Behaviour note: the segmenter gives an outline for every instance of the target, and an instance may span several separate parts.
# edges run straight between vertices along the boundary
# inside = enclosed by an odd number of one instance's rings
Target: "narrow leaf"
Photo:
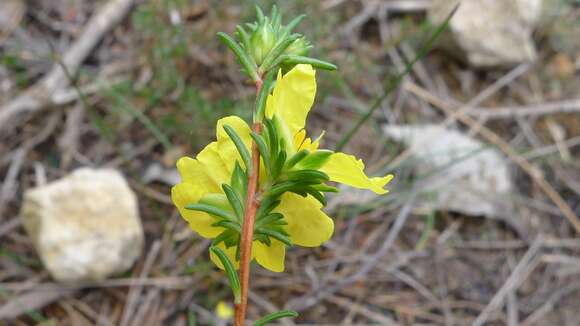
[[[292,171],[285,174],[289,180],[294,181],[306,182],[311,183],[321,183],[329,181],[329,177],[326,173],[316,170],[300,170],[296,171]]]
[[[253,132],[252,131],[251,136],[256,144],[257,146],[265,166],[266,171],[271,172],[270,155],[270,153],[266,144],[263,138],[259,135]]]
[[[241,167],[238,161],[236,161],[232,175],[230,184],[239,195],[242,198],[246,198],[247,194],[246,195],[248,178],[246,174]]]
[[[299,168],[304,169],[311,169],[316,170],[322,167],[328,160],[333,153],[333,151],[327,150],[317,150],[306,157],[302,161],[297,164]]]
[[[256,230],[256,233],[266,235],[275,239],[283,243],[288,247],[292,247],[292,243],[289,237],[285,235],[280,232],[276,231],[263,227],[261,228]]]
[[[285,55],[282,63],[293,64],[291,65],[300,64],[309,64],[316,68],[332,71],[337,69],[337,66],[331,63],[321,60],[309,57],[294,55]]]
[[[301,14],[303,15],[300,15],[295,18],[283,28],[283,33],[282,31],[281,37],[285,37],[290,34],[295,27],[307,16],[305,14]]]
[[[250,78],[255,82],[260,79],[256,71],[256,64],[240,46],[237,42],[228,35],[222,32],[218,32],[217,35],[220,40],[233,51],[236,57]]]
[[[249,152],[242,140],[235,130],[231,127],[227,125],[224,125],[224,129],[230,138],[232,140],[244,162],[246,169],[246,171],[251,171],[252,169],[251,157]]]
[[[279,146],[278,148],[279,143],[278,134],[277,134],[275,125],[272,120],[268,119],[264,119],[263,123],[265,127],[266,133],[268,134],[270,151],[273,156],[278,154]]]
[[[275,71],[272,70],[268,72],[263,80],[263,83],[257,98],[256,103],[254,117],[254,122],[260,122],[264,119],[265,115],[265,111],[268,94],[270,94],[270,89],[273,83]]]
[[[272,169],[272,178],[275,180],[279,176],[283,169],[284,165],[286,161],[287,155],[286,151],[283,150],[279,152],[278,156],[274,162]]]
[[[262,318],[254,323],[253,326],[262,326],[266,325],[271,322],[282,318],[290,317],[294,317],[294,318],[298,316],[298,314],[296,311],[288,310],[283,310],[285,311],[281,311],[274,313],[270,314]]]
[[[186,209],[191,210],[199,211],[225,219],[231,221],[236,221],[236,217],[230,212],[218,207],[206,204],[199,203],[197,204],[189,204],[185,206]]]
[[[286,163],[286,169],[290,169],[299,162],[307,156],[309,155],[309,151],[304,149],[303,149],[294,154]]]
[[[241,227],[239,223],[233,221],[225,220],[221,220],[217,222],[212,224],[212,226],[219,227],[221,227],[235,231],[239,233],[241,233]]]
[[[249,36],[245,29],[240,25],[239,25],[237,26],[236,27],[236,34],[240,40],[244,48],[244,50],[249,51],[251,44],[250,46],[250,41]]]
[[[260,24],[264,22],[265,18],[265,16],[261,8],[257,5],[256,6],[256,13],[258,21]]]
[[[269,52],[267,56],[263,61],[258,70],[264,71],[268,71],[275,70],[272,64],[276,59],[280,57],[285,50],[295,41],[303,35],[298,34],[294,34],[290,36],[277,42],[270,52]]]
[[[259,228],[265,225],[267,225],[281,219],[284,219],[284,216],[280,213],[272,213],[258,219],[255,224],[255,228]]]
[[[235,304],[239,304],[241,302],[240,293],[240,282],[236,272],[236,270],[233,264],[222,249],[218,247],[213,246],[209,248],[219,259],[224,267],[229,280],[232,291],[234,296],[234,300]]]
[[[239,222],[242,222],[244,215],[244,206],[238,194],[234,189],[233,187],[227,184],[223,184],[222,187],[223,190],[226,195],[231,206],[234,210]]]

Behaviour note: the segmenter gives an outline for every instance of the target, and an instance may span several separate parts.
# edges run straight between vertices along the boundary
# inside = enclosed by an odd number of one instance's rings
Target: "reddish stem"
[[[260,160],[259,151],[255,142],[252,142],[252,170],[249,176],[248,189],[245,208],[246,207],[242,229],[240,245],[240,269],[239,273],[241,286],[240,290],[241,300],[235,307],[235,326],[243,326],[245,321],[247,306],[249,285],[250,267],[252,256],[252,247],[254,230],[254,226],[256,214],[259,205],[256,196],[258,190],[259,172],[259,168]],[[261,132],[261,123],[257,122],[252,125],[252,130],[258,134]],[[263,82],[260,80],[256,82],[256,95],[258,96]]]

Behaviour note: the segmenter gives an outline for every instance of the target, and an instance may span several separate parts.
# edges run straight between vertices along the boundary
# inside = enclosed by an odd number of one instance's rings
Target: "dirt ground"
[[[253,1],[165,0],[3,0],[0,4],[0,264],[0,325],[220,325],[214,310],[219,301],[232,302],[225,276],[207,259],[209,241],[190,231],[175,209],[169,196],[177,157],[194,155],[213,138],[216,120],[231,113],[249,117],[254,93],[232,56],[214,35],[221,30],[231,34],[236,24],[253,19]],[[285,273],[272,273],[254,266],[249,313],[250,320],[283,308],[297,309],[301,316],[287,324],[334,325],[580,325],[580,240],[573,224],[580,212],[580,3],[569,0],[569,9],[543,21],[533,34],[538,50],[538,60],[503,68],[477,69],[436,47],[420,60],[343,149],[364,158],[371,174],[392,173],[397,176],[386,197],[370,197],[348,190],[331,199],[327,212],[335,218],[336,228],[332,239],[319,248],[293,248],[287,253]],[[328,0],[279,2],[286,18],[304,12],[309,15],[298,29],[315,44],[314,55],[338,64],[338,73],[318,72],[318,94],[308,130],[315,136],[325,129],[324,147],[332,149],[383,92],[383,85],[406,68],[434,27],[426,25],[426,10],[431,0],[353,1]],[[146,241],[142,256],[128,272],[102,282],[65,285],[52,281],[21,224],[19,213],[24,191],[44,182],[56,180],[83,166],[116,168],[122,172],[137,195]],[[460,211],[420,205],[431,195],[404,145],[383,134],[382,127],[396,124],[450,126],[497,150],[506,162],[514,188],[508,199],[512,210],[501,216],[473,216]],[[100,25],[90,21],[105,6],[111,6]],[[265,9],[273,2],[257,1]]]

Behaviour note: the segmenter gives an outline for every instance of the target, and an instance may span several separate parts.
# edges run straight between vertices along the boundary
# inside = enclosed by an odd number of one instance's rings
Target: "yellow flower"
[[[235,116],[230,116],[217,121],[217,140],[211,143],[199,153],[195,159],[183,157],[176,164],[183,181],[172,188],[172,199],[183,217],[187,220],[191,228],[202,236],[208,238],[214,238],[224,230],[220,227],[212,226],[214,219],[204,212],[187,210],[185,206],[199,201],[207,193],[223,193],[221,185],[230,181],[236,161],[242,161],[233,143],[223,129],[223,125],[228,125],[236,131],[247,147],[251,147],[250,129],[245,121]],[[305,125],[307,115],[313,103],[316,91],[315,70],[309,65],[298,65],[284,75],[280,73],[272,94],[268,97],[266,107],[266,117],[275,119],[287,144],[294,144],[287,149],[289,157],[298,150],[306,149],[313,151],[319,148],[319,139],[314,141],[306,137]],[[310,195],[305,197],[289,192],[282,195],[280,204],[274,211],[283,214],[287,223],[285,228],[293,244],[308,247],[319,246],[331,237],[334,227],[333,221],[321,210],[322,205]],[[327,174],[330,180],[362,189],[367,189],[381,195],[388,191],[383,187],[394,177],[390,174],[384,177],[370,178],[365,174],[363,161],[345,153],[333,153],[319,170]],[[272,238],[270,247],[255,239],[252,246],[253,257],[260,265],[274,272],[284,271],[285,244]],[[226,248],[222,242],[220,246],[235,264],[235,247]],[[212,254],[211,259],[221,268],[219,260]]]
[[[230,320],[234,315],[234,311],[231,306],[230,306],[226,303],[223,301],[219,301],[218,305],[217,305],[215,310],[218,317],[223,320]]]

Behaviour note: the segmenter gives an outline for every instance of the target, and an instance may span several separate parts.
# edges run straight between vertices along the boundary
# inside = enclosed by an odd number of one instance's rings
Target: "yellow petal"
[[[232,173],[237,159],[239,161],[241,166],[244,167],[243,162],[234,144],[225,131],[223,127],[227,125],[233,128],[240,137],[248,150],[251,154],[251,146],[252,140],[250,134],[251,130],[245,121],[236,116],[229,116],[218,120],[216,128],[217,144],[217,149],[219,157],[221,158],[227,172],[230,177]],[[229,183],[229,178],[226,183]]]
[[[292,242],[297,245],[308,247],[315,247],[320,245],[331,237],[334,229],[334,224],[331,218],[329,217],[321,210],[322,206],[318,201],[309,195],[305,197],[292,193],[285,193],[281,198],[281,204],[274,210],[283,214],[287,223],[286,229],[290,236]]]
[[[384,194],[388,192],[384,187],[393,177],[393,175],[388,175],[384,177],[379,177],[369,178],[364,172],[364,165],[363,161],[359,159],[357,160],[355,156],[345,154],[340,152],[331,155],[329,159],[320,170],[328,175],[331,181],[335,181],[341,183],[357,188],[370,190],[378,194]]]
[[[221,228],[211,226],[211,224],[215,223],[215,219],[203,212],[189,210],[185,209],[185,205],[197,203],[203,195],[207,192],[201,184],[196,183],[182,182],[173,187],[171,191],[172,200],[178,209],[183,218],[188,222],[191,229],[198,233],[205,238],[212,238],[218,235],[223,229]]]
[[[284,272],[285,249],[285,245],[278,240],[272,239],[270,247],[258,241],[254,241],[252,248],[253,254],[256,260],[260,265],[269,270],[275,272]]]
[[[299,130],[304,128],[307,115],[314,101],[316,90],[315,70],[309,65],[299,64],[284,75],[278,74],[278,79],[274,88],[272,95],[267,98],[266,115],[270,119],[275,113],[284,123],[289,131],[290,135],[295,135]]]
[[[215,176],[210,172],[216,168],[211,169],[212,163],[209,163],[209,155],[200,155],[204,158],[205,164],[195,159],[188,157],[182,157],[177,161],[176,165],[182,181],[183,182],[195,184],[200,188],[205,189],[205,192],[219,192],[221,191],[218,183],[222,178],[218,172]],[[207,153],[213,149],[207,150],[207,148],[203,150]],[[209,167],[205,165],[210,165]]]
[[[235,258],[236,250],[236,246],[233,246],[229,248],[226,248],[224,243],[222,241],[218,246],[219,248],[223,250],[226,255],[232,263],[237,270],[239,267],[239,263]],[[213,263],[219,268],[223,270],[224,270],[224,267],[217,255],[215,255],[210,249],[210,258]]]
[[[296,150],[300,150],[302,146],[306,140],[306,130],[304,129],[300,129],[294,136],[294,148],[295,146]]]

